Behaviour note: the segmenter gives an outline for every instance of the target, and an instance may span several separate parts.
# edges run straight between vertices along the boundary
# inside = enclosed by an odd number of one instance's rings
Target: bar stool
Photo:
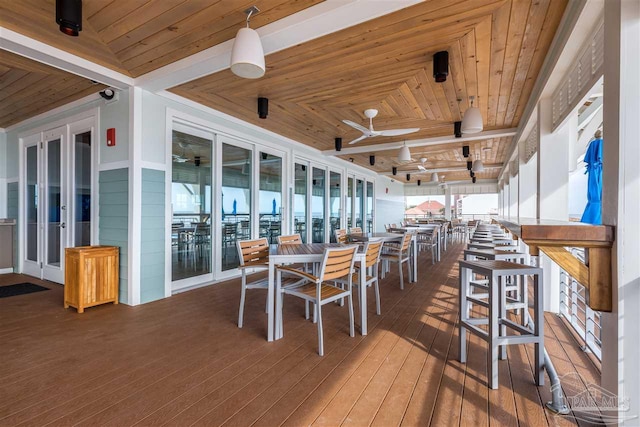
[[[526,284],[524,280],[513,280],[515,279],[507,276],[504,290],[507,294],[501,297],[505,300],[507,310],[513,310],[515,314],[522,316],[522,325],[527,325],[528,321],[528,294],[526,291]],[[497,247],[494,249],[468,249],[464,250],[464,259],[473,261],[476,260],[491,260],[508,261],[526,265],[530,265],[530,254],[523,252],[509,251],[501,250]],[[487,298],[489,290],[488,285],[488,279],[475,279],[471,278],[470,285],[474,288],[482,289],[484,293],[476,294],[472,293],[471,295],[476,298]]]
[[[542,269],[512,262],[496,260],[480,260],[472,261],[464,260],[459,262],[459,302],[460,306],[459,329],[459,355],[461,363],[466,363],[466,334],[468,330],[489,343],[488,360],[488,383],[491,389],[498,389],[498,356],[502,359],[506,358],[506,345],[535,343],[535,381],[538,386],[544,385],[544,326]],[[527,292],[528,278],[533,275],[534,306],[533,317],[534,325],[531,329],[524,318],[522,325],[507,318],[506,277],[512,277],[523,284],[525,293]],[[487,277],[488,300],[479,299],[471,291],[471,278],[474,273]],[[488,317],[471,317],[470,303],[488,308]],[[519,335],[507,335],[507,328],[519,333]],[[488,325],[488,330],[481,329],[479,325]]]

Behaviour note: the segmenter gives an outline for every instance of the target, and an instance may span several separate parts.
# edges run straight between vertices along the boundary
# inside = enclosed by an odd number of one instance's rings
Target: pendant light
[[[434,171],[431,175],[431,176],[430,182],[437,183],[435,182],[439,182],[438,174],[435,172]]]
[[[232,72],[236,75],[243,78],[254,79],[262,77],[265,73],[265,64],[264,53],[260,38],[257,32],[249,27],[250,17],[254,14],[260,11],[255,5],[245,11],[247,15],[246,22],[246,27],[239,29],[233,44],[230,67]]]
[[[483,130],[483,125],[482,116],[479,108],[475,107],[473,104],[475,97],[470,95],[471,106],[465,111],[461,126],[461,130],[463,134],[472,134],[480,132]]]
[[[472,169],[471,169],[474,173],[477,172],[482,172],[484,169],[483,163],[481,159],[480,160],[476,154],[476,159],[473,163]]]
[[[411,154],[409,149],[410,148],[406,146],[406,142],[400,150],[400,151],[398,155],[398,161],[401,162],[408,162],[412,161]]]

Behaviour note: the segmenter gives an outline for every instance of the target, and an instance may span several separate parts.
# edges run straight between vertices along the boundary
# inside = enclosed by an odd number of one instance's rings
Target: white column
[[[141,165],[142,157],[142,88],[132,87],[129,91],[129,157],[130,161],[129,176],[129,213],[128,224],[129,228],[128,257],[128,305],[140,305],[141,279],[140,273],[141,255],[141,233],[142,227],[141,223],[142,209],[142,169]]]
[[[576,112],[561,126],[552,132],[552,106],[550,97],[540,100],[538,107],[538,131],[537,194],[537,218],[544,220],[560,220],[567,221],[569,217],[568,213],[569,163],[570,145],[576,143],[578,128]],[[540,252],[539,264],[543,269],[543,279],[545,284],[544,303],[544,310],[558,313],[560,306],[560,269],[558,265]]]
[[[538,168],[537,172],[538,184],[537,217],[541,219],[568,220],[569,157],[570,147],[577,139],[578,128],[577,121],[577,113],[573,114],[564,124],[552,132],[552,105],[550,97],[539,101],[538,112],[539,139],[538,144]]]
[[[445,219],[447,220],[451,220],[452,215],[451,214],[451,190],[450,186],[446,186],[445,193]]]
[[[636,0],[608,0],[605,8],[604,19],[604,88],[603,223],[616,226],[616,240],[614,244],[612,258],[613,313],[602,313],[602,385],[621,399],[628,399],[629,411],[620,411],[620,417],[637,417],[620,425],[638,425],[640,413],[640,370],[638,366],[640,351],[640,147],[638,141],[638,127],[640,123],[640,61],[639,57],[640,35],[640,3]]]
[[[519,175],[519,190],[518,194],[519,218],[536,218],[536,203],[537,199],[536,195],[537,191],[537,155],[535,155],[526,163],[520,160]]]

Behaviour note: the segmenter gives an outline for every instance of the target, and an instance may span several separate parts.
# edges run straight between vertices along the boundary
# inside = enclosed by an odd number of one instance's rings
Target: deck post
[[[637,425],[640,414],[640,373],[637,356],[640,351],[640,276],[640,196],[640,145],[638,141],[638,119],[640,115],[640,58],[637,51],[640,41],[640,3],[636,0],[611,0],[606,2],[604,17],[604,117],[603,134],[604,138],[603,169],[603,223],[616,226],[616,240],[613,247],[612,258],[613,312],[602,314],[602,386],[619,397],[617,401],[628,403],[628,410],[607,413],[621,418],[620,425],[627,425],[623,420],[636,416],[628,421],[628,425]]]

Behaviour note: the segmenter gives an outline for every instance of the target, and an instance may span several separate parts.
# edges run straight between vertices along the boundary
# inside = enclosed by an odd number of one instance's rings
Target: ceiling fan
[[[378,113],[378,109],[368,109],[364,111],[364,115],[369,119],[369,129],[359,124],[349,120],[343,120],[344,123],[360,131],[363,135],[348,143],[353,144],[367,138],[381,136],[398,136],[416,132],[420,130],[420,128],[394,129],[382,130],[376,131],[373,127],[372,121],[374,117],[376,117]]]

